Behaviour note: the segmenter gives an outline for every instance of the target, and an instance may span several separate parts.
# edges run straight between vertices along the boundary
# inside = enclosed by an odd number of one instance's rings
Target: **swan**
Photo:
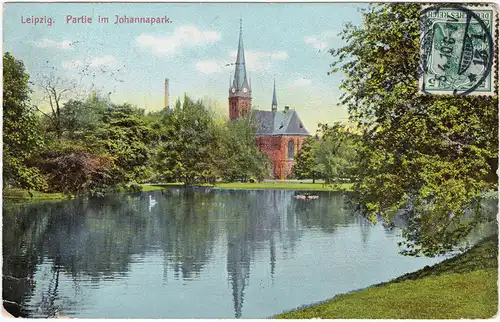
[[[157,203],[157,201],[153,199],[151,195],[149,195],[149,211],[153,210],[152,209],[152,207],[154,207]]]

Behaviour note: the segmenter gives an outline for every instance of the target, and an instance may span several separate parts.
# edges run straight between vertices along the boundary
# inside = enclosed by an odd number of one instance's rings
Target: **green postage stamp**
[[[421,26],[420,49],[421,64],[420,89],[422,93],[431,94],[479,95],[492,95],[494,91],[494,84],[495,28],[496,8],[492,5],[485,5],[470,7],[437,5],[423,7],[421,15]]]

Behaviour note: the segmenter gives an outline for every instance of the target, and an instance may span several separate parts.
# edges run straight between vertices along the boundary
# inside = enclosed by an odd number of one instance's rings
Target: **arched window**
[[[293,160],[294,158],[294,144],[293,140],[290,140],[288,143],[288,158],[289,160]]]

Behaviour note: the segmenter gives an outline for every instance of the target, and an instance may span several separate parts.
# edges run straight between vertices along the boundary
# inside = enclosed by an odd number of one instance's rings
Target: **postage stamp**
[[[493,95],[493,81],[494,43],[494,23],[496,15],[495,6],[488,6],[469,7],[453,6],[440,6],[424,7],[421,14],[421,36],[420,49],[421,65],[420,88],[421,92],[429,94],[480,95]]]

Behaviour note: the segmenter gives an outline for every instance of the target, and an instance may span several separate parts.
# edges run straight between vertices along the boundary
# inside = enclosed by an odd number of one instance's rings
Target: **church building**
[[[258,146],[261,152],[268,156],[271,162],[271,177],[278,179],[285,179],[291,175],[295,157],[302,146],[304,140],[309,135],[296,111],[286,106],[281,110],[278,109],[278,105],[276,93],[276,86],[274,81],[272,101],[270,110],[254,110],[251,108],[252,98],[252,93],[250,79],[247,77],[242,32],[241,19],[240,22],[240,33],[234,77],[229,89],[229,114],[230,120],[232,120],[249,115],[254,121],[256,125],[256,138]]]

